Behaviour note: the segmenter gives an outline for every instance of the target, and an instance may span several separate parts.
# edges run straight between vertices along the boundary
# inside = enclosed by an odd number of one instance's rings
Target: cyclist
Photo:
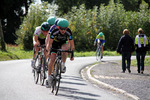
[[[55,25],[56,18],[52,16],[48,18],[47,21],[50,25],[50,30],[49,32],[50,34],[52,30],[51,27],[53,27],[53,25]],[[46,46],[49,40],[49,34],[47,34],[46,41]]]
[[[96,37],[95,41],[94,42],[94,46],[95,46],[97,42],[101,47],[101,55],[102,53],[101,60],[103,57],[103,51],[105,43],[105,37],[103,33],[101,31]]]
[[[48,65],[48,80],[46,86],[46,87],[50,87],[51,86],[51,82],[53,78],[51,74],[53,70],[53,65],[56,58],[56,55],[57,51],[53,49],[60,49],[60,48],[64,50],[72,49],[70,50],[73,51],[75,47],[74,46],[74,42],[72,38],[72,33],[70,29],[68,28],[69,24],[67,20],[65,19],[60,19],[57,24],[58,26],[58,27],[54,29],[50,35],[50,40],[47,46],[46,45],[46,50],[49,50],[50,47],[52,46],[52,48],[55,48],[50,50],[51,54],[51,58]],[[62,53],[62,70],[61,68],[62,73],[65,73],[66,69],[65,64],[67,56],[67,53]],[[71,61],[75,59],[74,58],[70,58]]]
[[[50,26],[48,22],[43,22],[41,25],[41,26],[36,27],[36,29],[34,33],[33,40],[33,47],[34,45],[33,52],[33,58],[31,66],[34,68],[35,66],[35,58],[39,50],[39,47],[36,46],[45,44],[46,35],[47,35],[50,29]],[[46,49],[44,52],[45,57],[46,59]]]

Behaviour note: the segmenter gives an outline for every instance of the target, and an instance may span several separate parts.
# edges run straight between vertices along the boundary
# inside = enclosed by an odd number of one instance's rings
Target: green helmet
[[[47,22],[43,22],[41,25],[41,30],[45,31],[49,31],[50,27],[49,23]]]
[[[99,34],[100,37],[104,35],[103,34],[101,31]]]
[[[65,19],[60,19],[57,24],[59,27],[63,27],[64,28],[69,26],[69,22]]]
[[[47,21],[50,25],[54,25],[55,23],[56,18],[54,17],[49,17],[47,20]]]

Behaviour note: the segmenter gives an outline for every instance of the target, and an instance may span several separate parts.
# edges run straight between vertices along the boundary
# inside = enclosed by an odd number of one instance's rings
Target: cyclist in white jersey
[[[34,45],[33,52],[33,58],[31,66],[34,68],[35,64],[35,57],[37,54],[39,50],[39,47],[36,46],[45,44],[45,40],[48,33],[49,33],[50,27],[50,26],[48,22],[43,22],[41,25],[41,26],[36,27],[33,37],[33,47]],[[45,57],[46,59],[46,49],[44,52]]]

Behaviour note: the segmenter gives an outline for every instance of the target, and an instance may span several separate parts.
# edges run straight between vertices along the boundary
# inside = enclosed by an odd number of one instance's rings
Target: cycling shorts
[[[61,46],[64,44],[68,44],[68,41],[64,41],[60,42],[53,41],[52,46],[53,50],[52,48],[50,52],[51,53],[55,53],[56,54],[57,52],[58,51],[53,49],[57,49],[61,49]]]
[[[100,40],[100,45],[103,45],[105,42],[105,40],[97,39],[97,41]]]
[[[45,39],[47,38],[43,39],[42,39],[38,37],[38,41],[40,42],[40,46],[41,45],[45,44]]]

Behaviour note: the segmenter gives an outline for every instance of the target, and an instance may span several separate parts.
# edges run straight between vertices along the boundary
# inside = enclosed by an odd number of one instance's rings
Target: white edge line
[[[105,83],[96,79],[91,76],[90,70],[98,64],[96,64],[94,65],[89,68],[88,67],[87,74],[90,80],[92,80],[105,87],[110,89],[121,93],[132,98],[136,100],[140,100],[139,97],[135,96],[137,95],[133,95],[129,93],[128,93],[125,91],[121,89],[115,87],[111,85]],[[83,78],[83,75],[82,76]]]

